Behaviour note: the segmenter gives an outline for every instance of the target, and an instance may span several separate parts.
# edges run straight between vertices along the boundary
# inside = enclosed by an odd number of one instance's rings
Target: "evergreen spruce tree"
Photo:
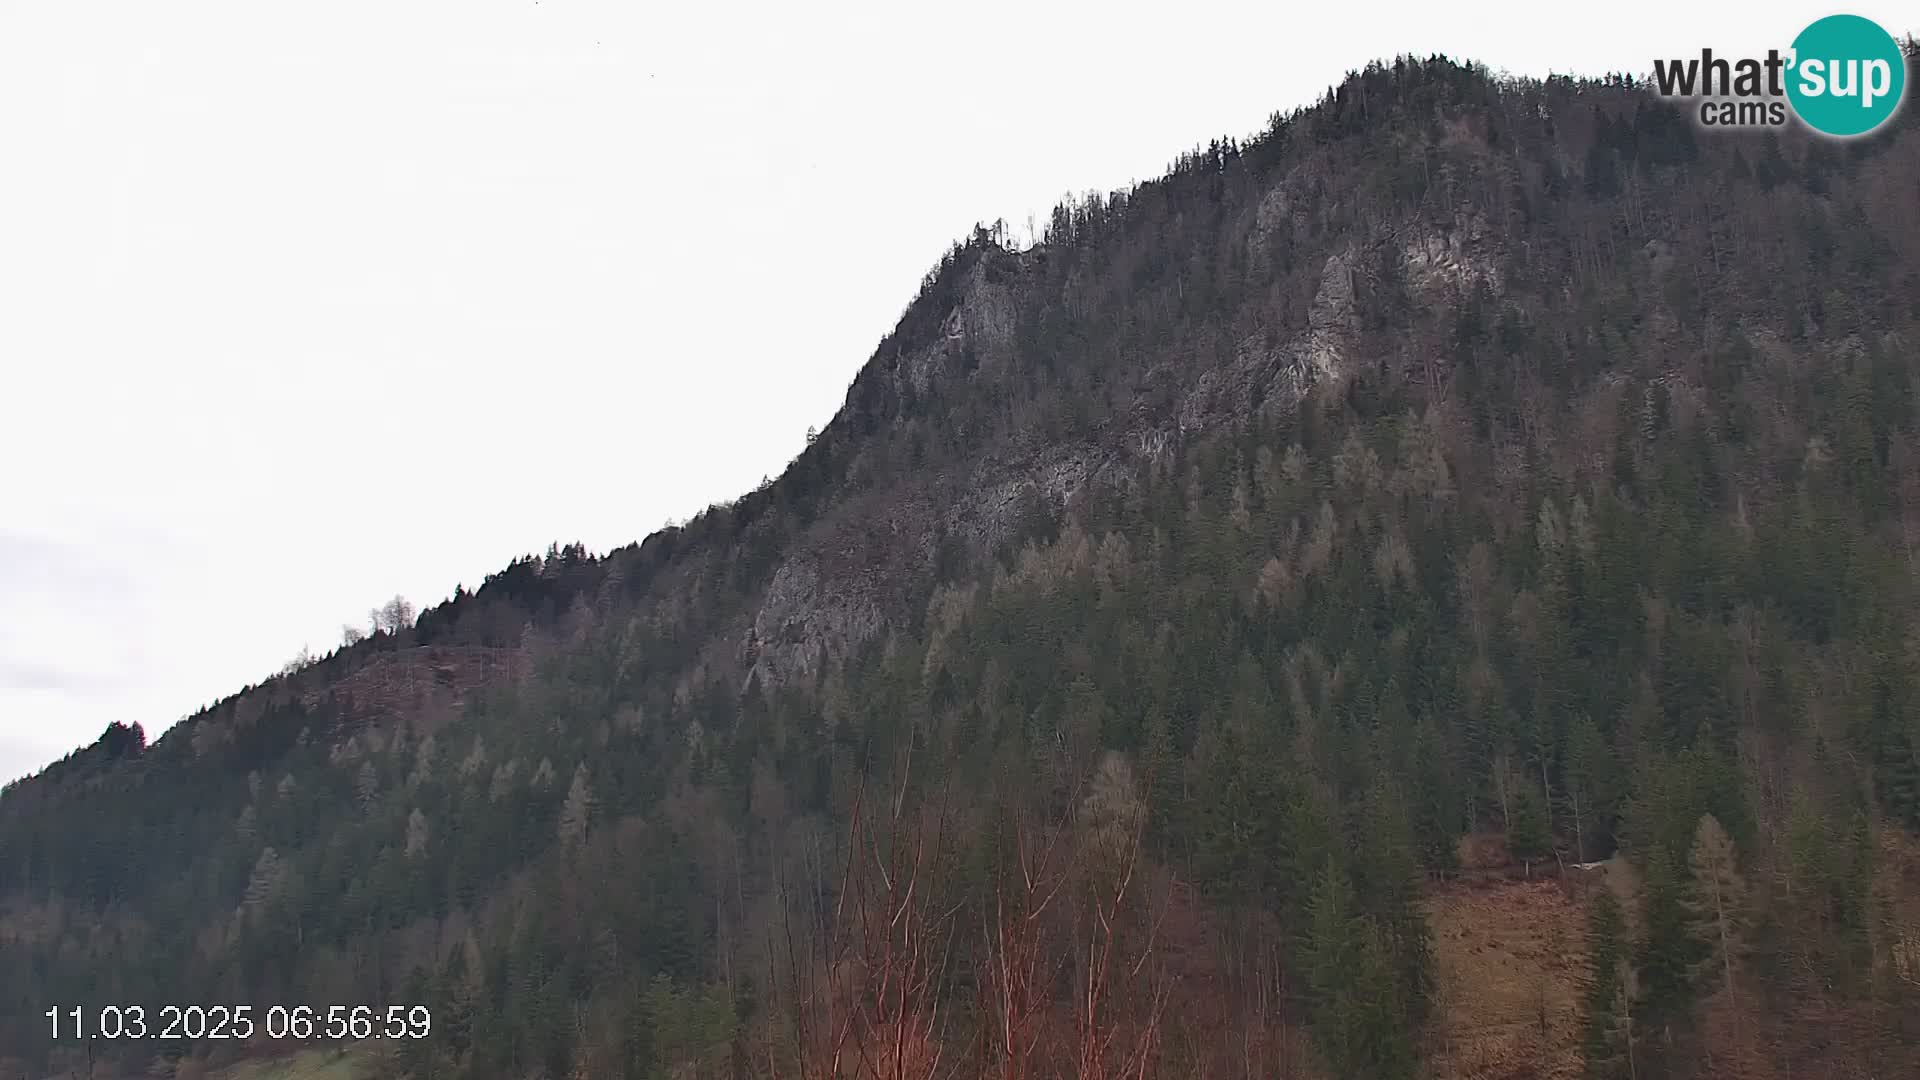
[[[1405,806],[1390,784],[1378,780],[1370,790],[1354,858],[1361,908],[1372,922],[1394,974],[1397,1008],[1405,1025],[1418,1026],[1425,1018],[1433,992],[1433,974],[1431,936],[1421,904],[1419,886],[1422,875]]]
[[[1310,921],[1306,952],[1311,1016],[1315,1039],[1333,1074],[1340,1077],[1375,1077],[1386,1080],[1412,1077],[1416,1072],[1415,1029],[1396,1003],[1399,997],[1391,954],[1377,927],[1361,913],[1351,878],[1336,860],[1330,859],[1309,903]]]
[[[1552,853],[1553,845],[1543,795],[1531,783],[1523,782],[1516,785],[1510,795],[1511,813],[1509,820],[1507,839],[1509,850],[1515,858],[1530,863]]]
[[[1595,896],[1589,911],[1587,943],[1589,968],[1583,996],[1583,1026],[1582,1051],[1589,1080],[1611,1080],[1632,1075],[1631,1051],[1632,1021],[1632,969],[1629,962],[1627,932],[1624,909],[1613,891],[1603,885]]]
[[[1642,885],[1642,929],[1635,956],[1645,1030],[1650,1032],[1659,1027],[1667,1037],[1690,1022],[1694,997],[1693,974],[1704,950],[1694,933],[1688,882],[1674,857],[1663,847],[1653,849],[1646,860]]]
[[[1583,863],[1599,857],[1606,849],[1593,842],[1610,839],[1611,819],[1615,807],[1617,778],[1613,754],[1590,716],[1581,714],[1569,728],[1565,756],[1565,778],[1561,795],[1565,809],[1565,820],[1572,830],[1576,860]]]

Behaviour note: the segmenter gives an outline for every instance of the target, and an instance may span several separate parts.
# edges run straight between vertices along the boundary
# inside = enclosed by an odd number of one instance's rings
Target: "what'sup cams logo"
[[[1857,15],[1839,14],[1820,19],[1805,27],[1785,53],[1773,48],[1762,58],[1728,59],[1703,48],[1698,58],[1656,60],[1654,87],[1663,98],[1685,99],[1700,125],[1711,128],[1772,128],[1786,125],[1790,111],[1815,132],[1842,138],[1866,134],[1880,127],[1898,111],[1906,90],[1906,60],[1899,42],[1878,24]]]

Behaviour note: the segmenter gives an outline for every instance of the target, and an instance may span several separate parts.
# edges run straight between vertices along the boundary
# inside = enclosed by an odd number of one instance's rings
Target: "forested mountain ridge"
[[[1461,1067],[1429,891],[1460,875],[1463,844],[1495,836],[1521,865],[1612,861],[1607,886],[1584,895],[1578,1033],[1536,1064],[1603,1075],[1899,1075],[1920,1066],[1920,638],[1914,605],[1920,553],[1920,137],[1912,109],[1866,140],[1696,133],[1685,116],[1624,81],[1505,82],[1442,59],[1375,65],[1247,143],[1218,142],[1133,190],[1063,205],[1029,251],[985,228],[947,254],[850,388],[845,407],[776,482],[603,559],[556,548],[401,626],[191,717],[150,747],[125,728],[0,798],[0,1076],[84,1067],[87,1047],[47,1039],[45,1008],[115,1003],[431,1003],[437,1035],[380,1059],[413,1076],[812,1075],[845,1039],[896,1047],[885,1061],[847,1053],[843,1075],[1406,1075]],[[92,1047],[126,1070],[193,1071],[253,1047],[209,1042]],[[862,929],[870,906],[906,937]]]

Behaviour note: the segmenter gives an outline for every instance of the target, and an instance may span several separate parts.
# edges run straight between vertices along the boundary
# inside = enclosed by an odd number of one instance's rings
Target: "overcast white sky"
[[[1373,57],[1439,51],[1525,74],[1649,69],[1653,52],[1782,48],[1824,5],[1609,2],[1605,19],[1575,21],[1540,3],[1130,4],[491,2],[168,3],[0,0],[0,780],[27,773],[124,719],[162,728],[310,647],[323,652],[376,602],[401,592],[424,606],[557,539],[605,551],[776,474],[841,401],[847,384],[947,245],[978,221],[1043,219],[1059,195],[1154,177],[1180,152],[1219,134],[1246,135]],[[1898,31],[1884,4],[1854,8]]]

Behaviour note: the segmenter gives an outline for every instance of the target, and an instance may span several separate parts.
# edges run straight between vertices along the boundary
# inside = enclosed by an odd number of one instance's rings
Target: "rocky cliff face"
[[[1335,391],[1362,347],[1356,312],[1356,282],[1387,273],[1405,279],[1416,301],[1434,311],[1453,310],[1480,288],[1497,297],[1505,252],[1482,212],[1462,203],[1439,228],[1416,219],[1328,240],[1325,253],[1306,259],[1313,288],[1302,317],[1287,323],[1264,323],[1216,353],[1159,359],[1146,365],[1137,388],[1113,397],[1091,422],[1044,443],[1019,430],[980,447],[974,457],[896,479],[883,493],[871,493],[816,529],[773,574],[739,653],[764,688],[809,684],[834,659],[846,659],[899,623],[915,623],[923,614],[906,601],[929,587],[939,537],[957,539],[974,558],[988,558],[1016,539],[1035,516],[1056,519],[1092,493],[1119,494],[1168,466],[1184,443],[1220,430],[1286,419],[1314,390]],[[1020,316],[1020,290],[1038,288],[1048,254],[1044,246],[1028,251],[977,251],[932,340],[874,363],[902,399],[991,397],[1022,359],[1015,332]],[[1240,223],[1245,230],[1224,240],[1263,261],[1302,185],[1290,176],[1275,178]]]

